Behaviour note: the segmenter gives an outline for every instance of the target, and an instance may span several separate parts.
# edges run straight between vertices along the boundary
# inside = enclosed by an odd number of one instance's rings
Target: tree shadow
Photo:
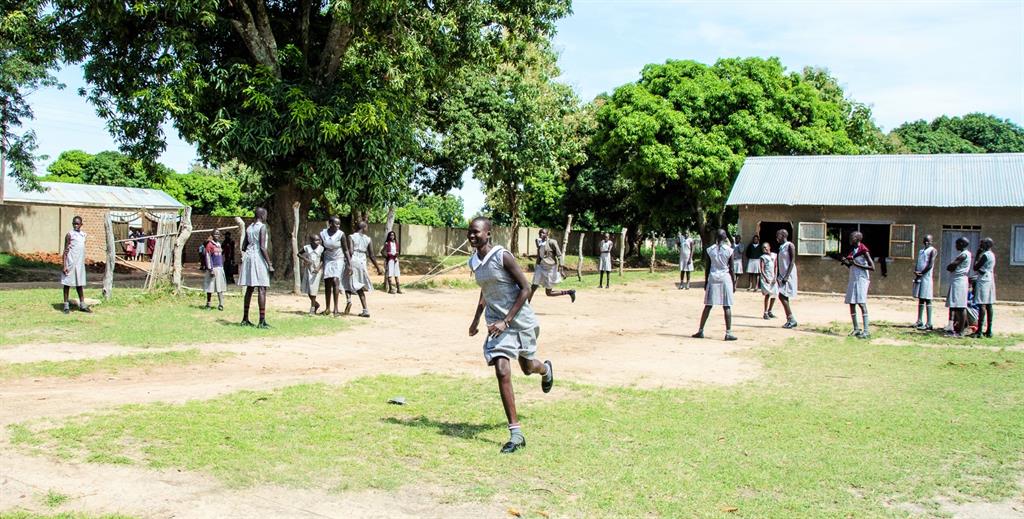
[[[480,441],[489,444],[494,441],[478,437],[482,433],[493,430],[503,429],[507,427],[505,423],[489,424],[477,424],[462,422],[447,422],[434,420],[421,415],[413,418],[404,418],[388,417],[380,419],[384,423],[427,429],[435,429],[437,434],[457,438]]]

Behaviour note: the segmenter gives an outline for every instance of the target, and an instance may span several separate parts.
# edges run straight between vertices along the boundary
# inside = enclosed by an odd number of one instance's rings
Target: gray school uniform
[[[325,279],[341,279],[344,273],[346,260],[342,246],[346,234],[339,229],[331,236],[326,229],[320,230],[320,236],[323,248],[322,259],[323,263],[322,276]]]
[[[476,283],[480,286],[485,305],[484,320],[481,331],[486,332],[486,324],[504,320],[517,299],[521,289],[514,278],[503,268],[503,256],[509,253],[496,244],[482,260],[475,252],[470,259],[470,267],[473,271]],[[519,357],[530,359],[535,357],[539,332],[539,325],[530,304],[526,301],[514,318],[509,320],[509,328],[498,336],[493,338],[488,335],[485,339],[483,347],[484,359],[491,366],[496,358],[503,357],[513,360]]]
[[[241,286],[258,287],[269,287],[270,279],[268,265],[261,253],[261,231],[266,226],[261,222],[253,222],[246,230],[246,248],[243,252],[242,263],[237,284]]]
[[[612,271],[612,264],[611,251],[613,247],[613,242],[609,240],[605,241],[603,240],[600,244],[600,252],[599,271],[606,272]]]
[[[709,258],[709,272],[707,284],[705,288],[705,295],[704,304],[731,307],[733,303],[733,283],[729,268],[734,249],[727,245],[715,243],[705,251]]]
[[[681,234],[678,238],[679,248],[679,267],[681,272],[692,272],[694,269],[692,254],[693,244],[693,240],[687,237],[685,239]]]
[[[352,259],[350,283],[351,291],[356,291],[364,289],[368,292],[374,291],[367,267],[367,253],[372,244],[370,237],[360,233],[352,233],[350,237],[352,245]]]
[[[308,262],[303,264],[302,268],[301,285],[301,292],[306,295],[310,296],[314,296],[318,295],[320,285],[322,280],[323,270],[320,268],[322,264],[322,256],[325,249],[321,246],[313,247],[308,244],[304,246],[303,253]]]
[[[563,280],[558,267],[559,255],[557,243],[549,239],[545,240],[536,239],[536,244],[538,252],[538,260],[535,266],[535,270],[532,284],[549,289],[553,288]]]
[[[797,266],[794,263],[795,246],[790,242],[787,241],[781,245],[777,255],[778,267],[778,294],[792,300],[797,294],[798,286]],[[787,280],[783,281],[786,272],[792,264],[792,272]]]
[[[223,266],[224,259],[220,242],[213,242],[215,249],[215,254],[211,254],[210,263],[208,266],[204,280],[204,291],[207,293],[222,293],[227,291],[227,281]],[[204,254],[207,253],[206,247],[204,247]]]
[[[775,271],[777,259],[775,253],[768,254],[763,254],[760,258],[760,267],[758,279],[758,285],[762,294],[772,297],[778,296],[778,285],[777,276]]]
[[[950,275],[949,284],[946,301],[946,307],[951,308],[966,308],[969,286],[968,279],[968,275],[971,268],[972,259],[971,254],[967,249],[959,253],[957,258],[963,258],[963,260]]]
[[[922,271],[928,266],[928,261],[930,256],[934,255],[935,248],[930,246],[919,250],[915,266],[915,271],[922,273],[920,277],[914,280],[912,294],[914,298],[919,299],[929,300],[933,299],[933,291],[934,283],[933,279],[934,267],[934,257],[932,260],[932,265],[927,272]]]
[[[737,275],[744,274],[743,255],[743,247],[741,243],[736,243],[733,247],[732,262],[733,272]]]
[[[70,238],[70,243],[65,258],[64,266],[68,270],[66,274],[62,271],[61,278],[61,285],[76,287],[86,285],[85,250],[87,235],[84,231],[78,231],[72,230],[67,234]]]
[[[848,284],[846,291],[845,300],[845,304],[866,304],[870,282],[870,271],[856,266],[850,266]],[[868,261],[866,254],[862,254],[853,259],[854,265],[868,266]]]
[[[994,253],[990,250],[982,253],[979,259],[982,264],[978,271],[978,277],[975,282],[974,299],[974,304],[992,304],[996,303],[996,295],[994,275],[996,260]]]

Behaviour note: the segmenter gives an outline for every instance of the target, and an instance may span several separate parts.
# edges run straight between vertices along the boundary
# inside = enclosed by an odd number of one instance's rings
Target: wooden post
[[[627,233],[627,228],[623,227],[621,231],[620,240],[620,244],[619,251],[620,251],[619,258],[620,262],[619,265],[619,276],[622,277],[623,273],[624,259],[625,245],[625,241]]]
[[[584,233],[579,233],[578,250],[577,276],[578,281],[582,281],[583,255],[583,249]]]
[[[103,296],[105,300],[110,300],[112,296],[112,288],[116,258],[116,245],[114,240],[112,216],[108,210],[104,223],[106,238],[107,260],[106,258],[105,273],[103,283]]]
[[[293,226],[291,236],[293,275],[293,293],[296,295],[301,295],[301,284],[300,286],[301,268],[300,263],[298,259],[299,249],[298,235],[299,231],[300,201],[295,201],[292,206],[293,210]]]
[[[650,259],[649,272],[652,273],[654,272],[655,263],[656,259],[656,237],[652,232],[651,241],[651,255]]]
[[[569,213],[566,226],[561,249],[562,255],[560,259],[560,263],[564,268],[564,263],[565,255],[567,252],[568,243],[572,228],[573,215]]]
[[[192,232],[191,215],[192,207],[185,207],[178,235],[174,243],[173,256],[172,281],[176,292],[180,292],[182,284],[182,261],[184,248]]]
[[[385,236],[386,241],[387,234],[393,230],[395,219],[396,207],[394,203],[388,205],[388,210],[386,219]],[[447,225],[446,227],[446,238],[447,236]],[[396,234],[396,242],[397,240],[397,232]],[[447,240],[446,243],[447,246]]]

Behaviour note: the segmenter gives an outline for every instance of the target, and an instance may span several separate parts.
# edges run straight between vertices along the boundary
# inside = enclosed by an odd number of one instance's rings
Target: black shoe
[[[502,448],[500,452],[504,454],[513,453],[517,450],[522,449],[526,447],[525,437],[522,442],[517,444],[511,441],[505,443]]]
[[[261,319],[257,325],[255,326],[259,329],[266,329],[270,328],[266,321]]]
[[[570,290],[569,289],[568,294],[570,297],[572,303],[574,303],[576,299],[576,290]]]
[[[690,336],[693,338],[700,338],[700,339],[704,338],[704,334],[703,331],[698,331],[698,332]]]
[[[776,316],[772,311],[768,311],[770,312],[767,312],[767,316],[771,319],[772,319],[776,318]]]
[[[92,312],[91,308],[87,306],[84,306],[79,308],[79,311],[86,313],[92,313]]]
[[[244,326],[251,327],[255,325],[250,321],[247,319],[243,319],[240,324],[242,326]]]
[[[988,331],[990,332],[986,332],[982,335],[986,338],[992,338],[992,332]]]
[[[725,341],[734,341],[738,340],[736,336],[732,335],[731,333],[727,333],[724,338]]]
[[[62,309],[62,313],[66,314],[70,314],[70,308],[66,306]]]
[[[218,305],[217,309],[220,311],[223,311],[224,309],[223,305]]]
[[[545,393],[549,393],[552,388],[554,381],[552,362],[548,361],[543,361],[547,369],[545,374],[542,378],[542,391]]]

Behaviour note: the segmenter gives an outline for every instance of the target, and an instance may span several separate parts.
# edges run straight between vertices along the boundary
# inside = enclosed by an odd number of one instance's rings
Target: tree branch
[[[343,58],[354,37],[355,20],[363,5],[360,0],[353,0],[351,4],[351,11],[347,19],[336,9],[332,16],[332,21],[321,57],[319,68],[321,75],[328,84],[332,83]]]
[[[271,69],[276,76],[280,77],[280,69],[277,61],[276,42],[271,48],[257,27],[256,22],[246,0],[229,1],[228,5],[235,9],[240,18],[230,18],[231,23],[256,62]],[[265,6],[262,11],[266,17]],[[273,41],[272,32],[270,36]],[[269,24],[266,29],[269,31]]]
[[[270,26],[269,17],[266,6],[265,0],[255,0],[256,8],[256,18],[255,20],[256,26],[275,64],[275,71],[278,60],[276,39]]]
[[[300,23],[301,45],[304,62],[308,64],[309,52],[309,37],[310,19],[312,7],[312,0],[302,0],[300,8]]]

